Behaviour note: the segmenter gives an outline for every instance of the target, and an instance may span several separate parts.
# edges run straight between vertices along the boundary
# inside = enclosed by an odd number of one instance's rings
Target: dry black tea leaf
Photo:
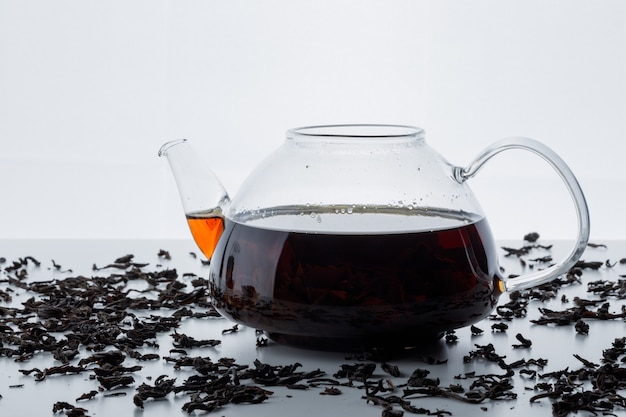
[[[132,400],[137,407],[143,408],[144,403],[147,399],[152,398],[156,399],[163,398],[170,393],[175,391],[175,378],[168,378],[164,375],[160,375],[155,381],[153,386],[143,383],[136,389],[136,393]]]
[[[588,247],[593,248],[607,248],[607,245],[603,244],[599,244],[588,242],[587,245]]]
[[[458,337],[454,331],[447,331],[445,335],[445,342],[449,344],[452,344],[457,343],[458,339]]]
[[[336,387],[326,387],[326,388],[318,394],[323,395],[333,395],[331,396],[341,395],[342,393],[342,391]]]
[[[239,330],[239,326],[237,323],[230,328],[222,330],[222,335],[224,335],[232,333],[237,333]]]
[[[399,367],[396,365],[391,365],[387,363],[382,363],[381,366],[382,370],[390,375],[394,377],[399,377],[401,373],[400,372]]]
[[[134,377],[127,375],[113,375],[109,376],[98,376],[97,379],[98,381],[104,389],[109,390],[115,388],[127,386],[133,384],[135,381]]]
[[[261,347],[265,347],[268,346],[269,342],[269,340],[267,337],[263,336],[258,336],[256,340],[256,346],[257,348]]]
[[[509,327],[506,323],[500,322],[501,323],[496,323],[491,326],[492,331],[501,332],[505,332],[508,328]]]
[[[192,337],[176,332],[170,335],[174,339],[173,346],[177,348],[191,348],[207,346],[216,346],[222,343],[220,340],[213,339],[203,340],[197,340]]]
[[[604,264],[604,262],[595,261],[589,262],[583,260],[579,260],[575,265],[575,269],[576,268],[586,269],[584,268],[595,270],[600,269]]]
[[[516,339],[521,343],[519,344],[514,344],[513,347],[516,348],[528,348],[532,346],[532,341],[528,339],[527,339],[520,333],[516,334]]]
[[[73,405],[62,401],[58,401],[53,406],[53,413],[57,413],[63,411],[65,411],[66,416],[71,417],[88,417],[86,413],[88,410]]]
[[[127,254],[114,260],[114,263],[117,264],[123,264],[131,262],[134,257],[134,255],[132,254]]]
[[[579,319],[575,324],[575,329],[578,334],[587,335],[588,335],[590,327],[589,324],[588,324],[581,319]]]
[[[536,258],[532,259],[529,259],[529,261],[539,263],[548,263],[553,261],[553,258],[550,256],[545,256]]]
[[[471,334],[477,336],[475,335],[480,335],[484,333],[484,331],[483,330],[479,328],[474,325],[473,324],[470,328]]]
[[[160,249],[157,255],[160,258],[162,258],[167,260],[171,260],[171,256],[169,252],[165,250],[161,249]]]
[[[98,393],[98,391],[97,390],[93,390],[91,391],[83,394],[77,398],[76,397],[76,401],[89,400],[93,399]]]
[[[127,394],[128,393],[121,391],[123,392],[115,392],[109,393],[102,395],[105,397],[115,397],[126,396]]]
[[[503,247],[501,248],[506,252],[505,257],[515,256],[520,257],[527,255],[535,249],[539,249],[548,250],[552,249],[552,245],[545,245],[536,244],[532,245],[526,245],[519,248]]]
[[[355,381],[364,382],[373,375],[376,365],[375,363],[358,363],[354,364],[347,364],[341,365],[340,370],[336,373],[334,375],[335,378],[346,378],[351,381]]]
[[[533,243],[537,241],[540,237],[540,235],[536,232],[532,232],[527,234],[522,238],[526,241],[530,243]]]

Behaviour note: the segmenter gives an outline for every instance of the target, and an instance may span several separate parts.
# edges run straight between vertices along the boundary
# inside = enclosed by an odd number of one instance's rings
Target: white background
[[[465,165],[483,148],[503,136],[530,136],[547,144],[569,164],[586,192],[591,213],[593,239],[626,238],[626,225],[622,215],[626,192],[624,124],[626,117],[626,1],[489,0],[409,1],[324,0],[222,1],[113,0],[101,1],[0,0],[0,238],[187,238],[188,233],[166,161],[155,156],[162,142],[187,136],[233,195],[253,165],[282,143],[286,129],[303,125],[359,122],[409,124],[425,128],[427,142],[454,164]],[[518,151],[503,154],[488,164],[470,184],[482,203],[497,238],[519,238],[532,229],[551,239],[575,236],[574,211],[560,180],[536,157]]]

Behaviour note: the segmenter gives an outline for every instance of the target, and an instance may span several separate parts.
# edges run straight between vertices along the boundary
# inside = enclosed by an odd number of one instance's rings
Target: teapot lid
[[[387,143],[397,143],[417,140],[422,142],[425,136],[423,128],[405,125],[358,124],[353,124],[349,125],[331,125],[309,126],[301,127],[288,130],[286,135],[287,139],[298,141],[318,141],[322,139],[337,141],[344,141],[348,142],[356,140],[362,142],[383,141]]]

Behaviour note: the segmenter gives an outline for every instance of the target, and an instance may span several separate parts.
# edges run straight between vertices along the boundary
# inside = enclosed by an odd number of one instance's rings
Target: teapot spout
[[[196,243],[205,256],[210,259],[224,228],[223,213],[231,201],[228,194],[222,184],[216,176],[204,163],[188,144],[186,139],[179,139],[164,143],[157,154],[162,157],[166,157],[174,176],[185,215],[192,235]]]

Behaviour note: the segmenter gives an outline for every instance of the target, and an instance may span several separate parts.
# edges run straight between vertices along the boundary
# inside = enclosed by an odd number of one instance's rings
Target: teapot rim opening
[[[287,139],[294,140],[313,140],[317,139],[334,140],[365,140],[406,141],[423,140],[424,136],[424,130],[418,127],[407,125],[385,124],[335,124],[333,125],[314,125],[295,128],[287,131]]]

